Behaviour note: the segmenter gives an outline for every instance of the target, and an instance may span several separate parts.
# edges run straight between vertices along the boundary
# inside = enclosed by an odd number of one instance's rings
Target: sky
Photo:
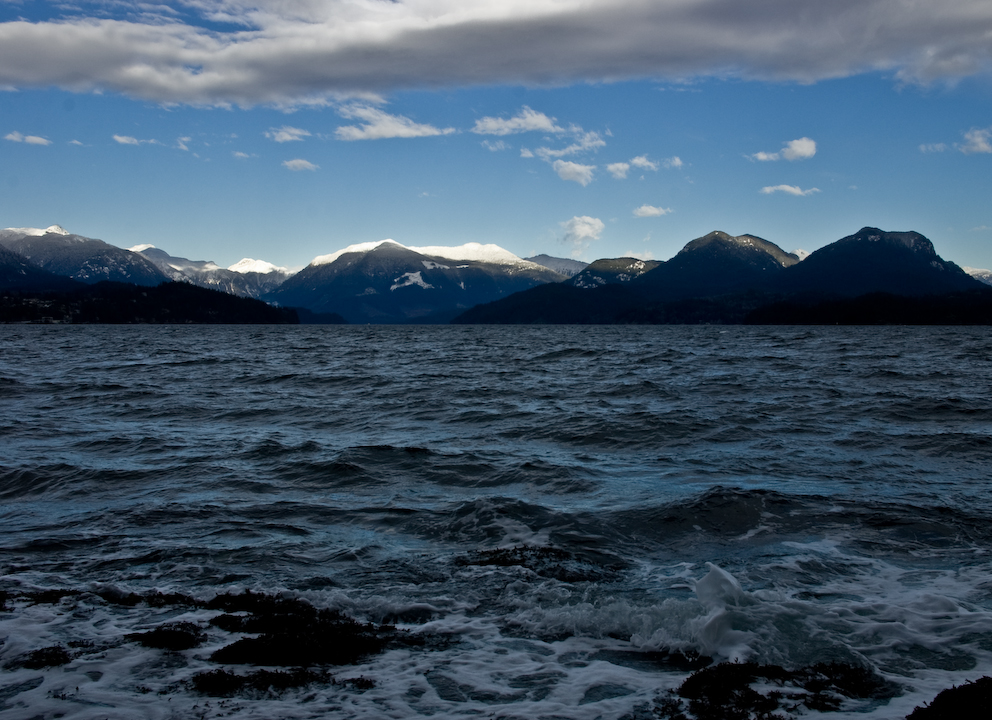
[[[62,227],[124,248],[149,243],[174,255],[228,265],[248,256],[295,269],[346,246],[389,238],[408,246],[495,243],[522,257],[543,253],[586,260],[625,256],[664,260],[709,231],[758,235],[788,250],[814,250],[867,226],[923,232],[944,258],[969,267],[992,268],[992,2],[985,0],[186,0],[173,2],[0,0],[0,227]]]

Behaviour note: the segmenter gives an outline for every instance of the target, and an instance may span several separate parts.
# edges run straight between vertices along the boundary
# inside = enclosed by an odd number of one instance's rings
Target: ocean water
[[[659,718],[658,700],[709,663],[752,661],[792,669],[833,662],[867,669],[886,682],[890,693],[843,700],[833,711],[798,708],[801,717],[902,718],[942,689],[992,673],[992,342],[986,328],[516,327],[139,327],[6,326],[0,329],[0,592],[0,716],[14,718]],[[241,690],[220,698],[199,691],[195,678],[219,669],[244,677],[260,667],[222,662],[213,653],[255,633],[224,630],[214,598],[247,591],[334,611],[398,637],[298,688]],[[135,635],[174,622],[201,634],[194,648],[170,650],[144,646]],[[63,654],[47,664],[37,652],[54,646]]]

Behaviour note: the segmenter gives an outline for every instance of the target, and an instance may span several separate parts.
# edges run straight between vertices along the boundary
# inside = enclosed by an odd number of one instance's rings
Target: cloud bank
[[[0,87],[23,88],[57,86],[77,91],[112,91],[157,102],[214,105],[306,105],[401,89],[498,84],[549,84],[642,78],[730,77],[808,82],[882,70],[903,81],[924,82],[988,73],[992,65],[992,5],[986,0],[768,0],[758,3],[735,0],[686,0],[661,3],[638,0],[398,0],[389,3],[378,0],[223,0],[182,3],[186,14],[155,13],[152,6],[131,0],[54,6],[59,18],[43,22],[15,21],[0,23]]]

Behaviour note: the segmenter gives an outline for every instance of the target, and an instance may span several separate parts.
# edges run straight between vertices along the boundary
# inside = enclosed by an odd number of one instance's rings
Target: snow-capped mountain
[[[170,279],[143,256],[98,240],[69,233],[57,224],[44,229],[28,228],[11,228],[0,230],[0,244],[24,257],[35,265],[54,274],[66,276],[85,283],[94,283],[107,280],[153,286]]]
[[[964,266],[962,268],[968,275],[981,282],[988,285],[992,285],[992,270],[973,268]]]
[[[587,267],[589,263],[577,260],[556,257],[545,254],[525,258],[525,260],[544,266],[567,277],[573,277]]]
[[[285,306],[302,307],[315,312],[338,312],[350,322],[402,323],[409,322],[444,322],[465,309],[544,283],[562,281],[563,276],[545,267],[525,260],[498,246],[472,243],[456,247],[407,247],[389,239],[375,242],[357,244],[317,258],[299,273],[290,278],[266,298]]]
[[[222,290],[234,295],[257,298],[275,289],[285,281],[291,274],[289,270],[264,261],[246,258],[227,268],[223,268],[210,261],[197,261],[170,255],[166,252],[151,245],[139,245],[129,249],[148,259],[164,274],[173,280],[188,282],[199,286]]]

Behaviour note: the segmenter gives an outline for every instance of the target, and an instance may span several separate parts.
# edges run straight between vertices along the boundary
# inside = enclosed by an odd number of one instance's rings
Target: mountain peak
[[[929,256],[936,257],[936,251],[931,241],[921,234],[915,231],[899,232],[887,232],[874,227],[865,227],[853,235],[845,238],[838,242],[847,243],[857,242],[866,243],[880,243],[904,247],[914,252]]]
[[[257,260],[250,258],[244,258],[227,269],[238,273],[253,273],[266,274],[276,272],[289,275],[289,269],[277,266],[269,262],[262,260]]]
[[[63,228],[57,224],[53,224],[44,230],[44,234],[50,234],[69,235],[70,233]]]

